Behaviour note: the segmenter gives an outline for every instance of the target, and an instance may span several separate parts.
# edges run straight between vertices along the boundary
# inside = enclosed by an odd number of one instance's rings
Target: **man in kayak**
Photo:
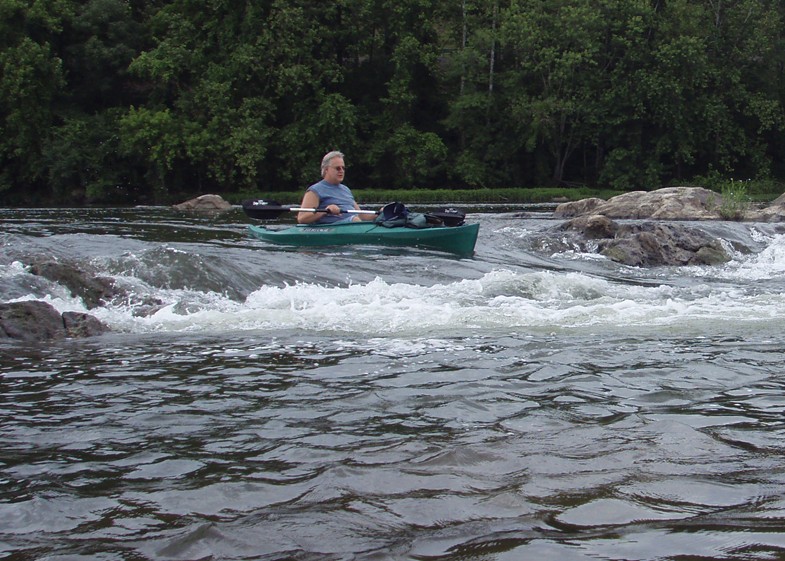
[[[323,157],[321,165],[322,180],[310,186],[302,199],[301,208],[323,208],[328,212],[298,212],[297,221],[302,224],[316,223],[320,224],[357,221],[362,220],[374,220],[376,215],[372,210],[365,214],[348,214],[343,211],[352,209],[361,210],[357,204],[350,189],[342,183],[345,176],[344,154],[338,151],[331,151]]]

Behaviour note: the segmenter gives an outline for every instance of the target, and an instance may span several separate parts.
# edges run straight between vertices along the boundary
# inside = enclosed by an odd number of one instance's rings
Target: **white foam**
[[[755,281],[778,282],[785,272],[785,235],[766,236],[758,241],[769,244],[759,254],[737,255],[731,263],[716,267],[692,267],[679,269],[679,275],[693,277],[691,281],[652,286],[598,277],[582,272],[572,272],[495,269],[477,278],[427,286],[408,282],[390,282],[379,277],[367,282],[336,286],[302,282],[282,286],[265,285],[248,295],[244,301],[204,289],[154,287],[131,271],[113,277],[130,297],[88,311],[81,300],[70,296],[65,288],[54,285],[45,299],[60,311],[87,311],[116,331],[143,332],[199,332],[301,330],[312,333],[346,334],[367,337],[424,337],[437,339],[465,333],[548,333],[575,330],[637,331],[648,330],[735,330],[741,325],[771,327],[785,318],[785,290],[758,290]],[[3,269],[5,275],[26,275],[24,267],[16,261]],[[704,276],[729,282],[702,282]],[[32,294],[16,300],[42,299]]]
[[[250,294],[244,302],[233,301],[224,295],[185,290],[161,290],[156,296],[166,304],[147,317],[134,317],[132,307],[111,307],[97,309],[91,312],[116,328],[133,331],[300,330],[311,332],[347,333],[368,336],[403,336],[420,335],[440,337],[458,333],[493,331],[558,331],[601,327],[607,329],[666,327],[685,325],[711,325],[780,320],[785,316],[785,297],[781,294],[749,295],[734,287],[716,288],[701,284],[689,287],[642,286],[596,278],[582,273],[522,272],[495,270],[478,279],[426,286],[404,283],[389,283],[379,277],[367,283],[336,287],[305,283],[283,286],[265,286]]]
[[[721,278],[752,280],[761,280],[782,278],[785,273],[785,235],[775,235],[769,239],[767,247],[759,253],[748,255],[740,255],[721,270]]]

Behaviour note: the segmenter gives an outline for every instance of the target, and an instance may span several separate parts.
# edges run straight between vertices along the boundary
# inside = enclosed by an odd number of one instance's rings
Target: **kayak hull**
[[[480,224],[466,224],[459,226],[438,226],[420,229],[403,227],[388,228],[372,222],[351,222],[339,224],[298,225],[281,229],[275,229],[262,226],[250,225],[249,230],[251,235],[266,242],[291,246],[310,247],[356,245],[377,245],[397,247],[414,247],[444,251],[460,255],[473,255]]]

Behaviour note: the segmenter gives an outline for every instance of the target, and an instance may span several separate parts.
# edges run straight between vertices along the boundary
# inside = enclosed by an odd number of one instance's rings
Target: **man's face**
[[[345,166],[343,158],[335,157],[329,163],[324,175],[324,179],[330,183],[335,184],[341,184],[345,175]]]

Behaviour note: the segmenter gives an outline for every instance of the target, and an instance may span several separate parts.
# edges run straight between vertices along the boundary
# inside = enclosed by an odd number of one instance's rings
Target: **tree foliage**
[[[566,185],[640,189],[712,175],[785,181],[784,103],[785,8],[775,0],[342,0],[327,3],[315,0],[0,0],[0,192],[7,203],[164,202],[183,195],[210,192],[297,190],[317,179],[320,155],[335,148],[346,152],[350,185],[381,188],[477,188]]]

